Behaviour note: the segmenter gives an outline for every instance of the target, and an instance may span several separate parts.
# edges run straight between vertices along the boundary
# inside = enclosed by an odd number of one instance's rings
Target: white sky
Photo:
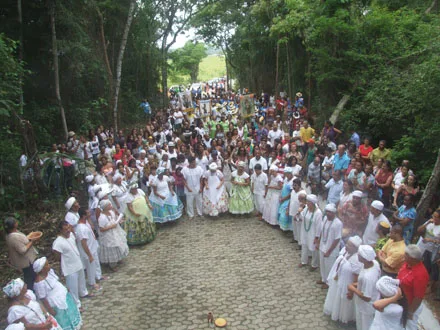
[[[191,28],[187,31],[185,31],[185,34],[180,34],[176,39],[176,41],[171,48],[171,50],[182,48],[188,40],[195,38],[195,30],[192,28]],[[172,39],[170,36],[167,41],[171,43]]]

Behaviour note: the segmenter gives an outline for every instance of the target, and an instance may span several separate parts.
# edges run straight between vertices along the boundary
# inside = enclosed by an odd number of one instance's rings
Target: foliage
[[[190,74],[191,82],[196,83],[198,78],[199,72],[199,66],[203,58],[207,57],[206,50],[206,46],[202,43],[187,41],[184,47],[178,49],[174,51],[169,55],[172,61],[172,65],[173,70],[182,74]]]

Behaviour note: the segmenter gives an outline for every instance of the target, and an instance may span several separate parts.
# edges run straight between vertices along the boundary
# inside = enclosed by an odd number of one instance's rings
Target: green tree
[[[197,42],[187,41],[184,47],[177,49],[170,54],[170,58],[172,61],[172,67],[177,71],[181,73],[190,75],[191,82],[197,82],[199,71],[199,65],[203,58],[207,57],[205,45],[202,43]]]

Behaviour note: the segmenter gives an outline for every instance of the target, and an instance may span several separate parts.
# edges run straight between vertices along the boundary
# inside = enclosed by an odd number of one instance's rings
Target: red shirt
[[[373,150],[372,146],[371,145],[366,148],[364,144],[363,144],[359,146],[359,153],[364,157],[368,157],[369,155]]]
[[[399,271],[397,277],[400,281],[400,286],[407,299],[409,304],[412,304],[414,298],[424,299],[425,294],[426,290],[429,280],[429,275],[422,261],[416,265],[411,267],[405,262]]]
[[[116,153],[113,155],[113,159],[116,161],[121,160],[122,157],[125,151],[123,150],[125,149],[120,149],[118,153]]]

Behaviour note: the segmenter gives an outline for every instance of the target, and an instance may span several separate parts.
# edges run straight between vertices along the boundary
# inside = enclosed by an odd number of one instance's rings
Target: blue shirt
[[[404,227],[403,228],[403,237],[406,245],[407,245],[411,244],[411,240],[413,235],[414,225],[415,220],[417,213],[415,208],[414,207],[408,208],[407,209],[405,205],[403,205],[399,207],[398,212],[398,217],[401,218],[409,218],[410,222]]]
[[[329,189],[328,194],[327,202],[330,203],[337,205],[340,199],[340,193],[342,192],[343,188],[343,180],[340,179],[337,183],[333,178],[329,180],[329,181],[325,186],[326,189]]]
[[[338,152],[334,156],[333,165],[334,163],[334,170],[346,170],[348,167],[350,163],[350,159],[345,152],[341,158]]]
[[[359,133],[354,132],[351,137],[350,140],[355,143],[357,148],[359,148],[360,144],[360,138],[358,134]]]
[[[150,114],[151,108],[150,110],[150,106],[148,102],[142,102],[140,106],[143,108],[145,114]]]

